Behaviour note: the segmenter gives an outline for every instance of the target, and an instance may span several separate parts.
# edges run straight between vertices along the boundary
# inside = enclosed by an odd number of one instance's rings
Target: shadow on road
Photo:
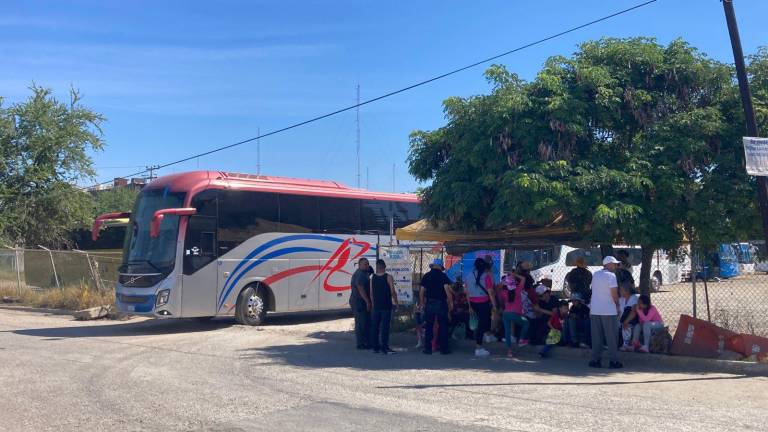
[[[439,388],[483,387],[536,386],[602,386],[625,385],[648,384],[688,382],[747,379],[752,377],[745,375],[738,375],[736,376],[722,376],[691,378],[668,379],[635,381],[622,381],[578,382],[530,382],[496,383],[442,384],[422,384],[395,386],[380,386],[375,388],[384,389],[410,389],[417,390]]]
[[[588,368],[588,359],[559,357],[555,354],[552,358],[540,359],[534,350],[525,350],[517,358],[509,359],[504,356],[506,350],[501,343],[486,345],[493,355],[487,358],[477,358],[472,355],[473,345],[471,341],[457,342],[453,353],[449,355],[432,354],[428,356],[413,348],[407,349],[396,347],[413,347],[415,337],[405,333],[393,334],[392,344],[399,353],[388,356],[354,348],[353,333],[343,331],[309,333],[301,343],[249,348],[238,351],[241,359],[251,359],[264,363],[284,364],[308,369],[329,368],[346,368],[375,371],[420,370],[482,370],[496,372],[525,372],[549,377],[554,376],[573,377],[630,376],[635,373],[654,373],[665,374],[691,372],[667,367],[650,365],[646,362],[628,363],[625,369],[617,370]],[[732,377],[705,377],[683,380],[731,379],[743,377],[739,375]],[[632,382],[613,381],[602,385],[632,384]],[[509,385],[535,385],[536,383],[510,383]]]
[[[217,318],[208,320],[190,319],[153,319],[136,322],[126,322],[122,323],[110,322],[99,325],[80,325],[68,327],[58,327],[14,330],[6,332],[27,336],[32,336],[46,338],[45,340],[58,340],[70,338],[112,337],[175,334],[208,332],[230,327],[237,325],[233,318]],[[270,315],[264,327],[286,326],[335,320],[351,316],[350,312],[310,312],[280,315]]]

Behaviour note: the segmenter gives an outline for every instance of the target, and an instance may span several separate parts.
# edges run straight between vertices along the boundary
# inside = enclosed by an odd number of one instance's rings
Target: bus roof
[[[203,190],[210,189],[221,189],[269,192],[297,195],[319,196],[419,203],[417,194],[377,192],[360,189],[352,188],[337,182],[321,180],[314,180],[213,171],[193,171],[159,177],[148,184],[145,188],[150,189],[168,188],[171,192],[187,192],[187,205],[191,200],[192,196]]]

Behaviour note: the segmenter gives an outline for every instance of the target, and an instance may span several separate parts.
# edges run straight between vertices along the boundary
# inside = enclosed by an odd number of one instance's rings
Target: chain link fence
[[[121,251],[59,251],[44,249],[0,249],[0,288],[5,296],[13,294],[20,297],[27,291],[42,293],[56,289],[60,290],[80,288],[105,293],[113,291],[117,278],[118,268],[121,261]]]
[[[690,315],[735,332],[768,337],[768,262],[760,262],[756,249],[747,254],[743,244],[721,245],[721,250],[709,253],[699,251],[691,252],[690,247],[671,255],[661,251],[655,253],[650,270],[651,301],[657,307],[670,331],[674,335],[681,315]],[[575,268],[577,258],[583,258],[588,269],[592,272],[602,269],[602,254],[598,248],[577,249],[564,246],[558,246],[540,249],[508,249],[502,252],[501,271],[510,271],[523,261],[531,263],[532,275],[537,282],[546,279],[551,279],[553,292],[562,299],[569,299],[570,293],[565,275]],[[435,259],[442,259],[447,268],[465,265],[460,257],[450,256],[441,244],[413,244],[395,246],[408,249],[413,274],[412,281],[415,300],[417,297],[421,276],[429,270],[429,264]],[[625,250],[637,286],[640,280],[641,256],[639,247],[616,248],[615,252]],[[460,268],[455,274],[463,274]]]

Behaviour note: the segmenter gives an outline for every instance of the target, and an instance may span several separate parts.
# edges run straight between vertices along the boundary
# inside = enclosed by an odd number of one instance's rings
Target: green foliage
[[[759,227],[753,180],[745,174],[742,164],[743,116],[730,66],[713,61],[680,39],[663,46],[648,38],[605,39],[583,43],[573,57],[551,57],[533,81],[527,83],[497,64],[485,72],[493,90],[490,94],[465,98],[449,98],[444,104],[448,124],[433,132],[418,131],[411,133],[410,172],[420,181],[432,183],[422,191],[427,215],[462,229],[496,229],[521,221],[546,223],[561,213],[592,242],[640,244],[649,248],[674,248],[687,238],[711,243],[753,235]],[[751,58],[752,75],[763,116],[768,98],[768,54],[764,48]]]
[[[0,237],[13,244],[58,246],[66,242],[68,230],[88,223],[93,211],[93,203],[90,195],[78,189],[74,184],[79,180],[92,178],[95,173],[88,152],[102,150],[100,123],[104,121],[103,117],[80,105],[80,95],[72,89],[68,103],[61,102],[54,98],[49,89],[31,86],[32,95],[25,101],[4,107],[0,98],[0,182]]]
[[[132,210],[139,191],[136,189],[124,187],[119,187],[97,192],[94,197],[94,216],[106,213],[115,212],[127,212]]]

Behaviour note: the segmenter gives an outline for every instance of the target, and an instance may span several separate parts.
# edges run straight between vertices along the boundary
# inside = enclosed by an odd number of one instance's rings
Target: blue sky
[[[367,99],[641,2],[640,0],[440,1],[389,2],[312,0],[250,1],[38,1],[4,0],[0,5],[0,93],[8,103],[24,99],[33,80],[64,98],[70,85],[81,90],[85,104],[108,117],[103,129],[107,148],[93,156],[101,181],[248,138],[299,121],[355,103],[355,86],[360,83],[362,99]],[[394,163],[396,191],[413,191],[419,185],[407,173],[408,134],[415,129],[435,129],[444,123],[441,101],[450,96],[468,96],[489,90],[479,67],[361,109],[362,187],[369,167],[371,190],[392,190]],[[604,36],[652,36],[664,43],[680,36],[717,60],[733,61],[720,0],[660,0],[648,7],[507,57],[498,62],[530,80],[548,56],[572,53],[579,42]],[[355,111],[261,140],[263,174],[335,180],[355,186]],[[256,147],[254,143],[165,169],[160,174],[198,169],[256,172]],[[768,11],[767,0],[736,0],[735,4],[746,54],[768,43],[765,21]]]

